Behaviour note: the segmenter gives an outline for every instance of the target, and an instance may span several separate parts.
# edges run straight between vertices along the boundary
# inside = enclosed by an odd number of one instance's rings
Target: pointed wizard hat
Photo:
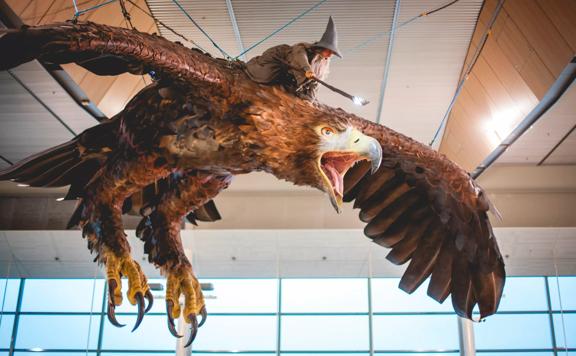
[[[314,43],[314,46],[323,48],[331,50],[334,54],[341,58],[343,57],[338,49],[338,38],[337,31],[331,16],[330,17],[326,29],[320,41]]]

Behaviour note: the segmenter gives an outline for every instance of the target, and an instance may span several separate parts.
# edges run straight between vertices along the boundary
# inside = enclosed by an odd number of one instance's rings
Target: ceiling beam
[[[387,84],[392,55],[397,27],[397,23],[398,17],[400,10],[400,0],[396,0],[391,28],[389,38],[383,76],[380,89],[380,94],[378,102],[378,106],[376,120],[377,123],[380,123],[384,101],[385,91]]]

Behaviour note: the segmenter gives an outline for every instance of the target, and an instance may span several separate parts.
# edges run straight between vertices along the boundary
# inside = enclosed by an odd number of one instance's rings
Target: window
[[[374,348],[378,351],[389,351],[393,350],[404,351],[427,350],[431,351],[440,350],[459,350],[457,315],[376,315],[373,320],[374,326],[373,330],[374,336]]]
[[[369,333],[368,316],[322,316],[283,316],[281,327],[281,350],[290,351],[309,351],[313,350],[318,351],[324,350],[329,351],[369,351]]]
[[[34,348],[43,349],[78,349],[76,350],[94,349],[97,347],[100,319],[100,315],[95,315],[91,317],[87,315],[21,315],[19,318],[16,348],[21,349],[30,349]]]
[[[246,356],[275,355],[278,351],[283,355],[368,356],[372,344],[376,355],[459,355],[458,322],[449,299],[440,305],[426,295],[426,283],[410,296],[397,288],[399,278],[333,278],[328,279],[207,279],[200,282],[212,284],[214,290],[204,292],[209,314],[206,324],[200,329],[193,347],[195,353],[217,356],[230,356],[238,351]],[[104,280],[61,279],[43,280],[0,279],[0,295],[5,309],[0,315],[0,356],[8,355],[15,321],[19,327],[14,346],[16,356],[49,355],[94,355],[119,356],[127,353],[154,356],[171,354],[178,341],[170,335],[166,326],[164,291],[152,291],[156,297],[153,309],[146,316],[137,332],[130,332],[136,318],[136,307],[129,304],[125,297],[123,306],[117,307],[117,319],[127,327],[117,328],[106,321],[106,296]],[[565,354],[575,356],[576,342],[576,277],[508,277],[498,314],[474,325],[476,346],[479,356],[548,356]],[[166,285],[163,279],[149,281]]]
[[[547,314],[496,314],[487,318],[485,322],[474,323],[476,344],[476,349],[552,349],[552,344],[549,318]]]
[[[223,316],[213,315],[208,317],[206,324],[199,330],[197,340],[195,341],[194,350],[203,351],[269,351],[273,352],[276,348],[277,330],[277,316],[245,316],[241,315],[233,316]]]
[[[20,284],[20,280],[16,279],[0,279],[0,311],[5,312],[13,312],[16,310],[18,295]]]
[[[349,312],[368,312],[367,279],[282,279],[282,313],[300,313],[309,312],[316,313],[329,312],[333,313],[338,312],[342,313]]]

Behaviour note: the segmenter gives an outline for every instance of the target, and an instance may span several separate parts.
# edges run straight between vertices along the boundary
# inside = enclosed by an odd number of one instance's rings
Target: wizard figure
[[[337,32],[331,16],[325,31],[320,41],[313,43],[302,42],[291,46],[284,44],[270,48],[261,55],[253,58],[246,63],[246,71],[250,78],[259,83],[273,85],[282,85],[289,91],[300,97],[308,100],[315,101],[318,88],[318,84],[313,78],[325,79],[329,72],[330,57],[334,54],[342,58],[337,45]]]

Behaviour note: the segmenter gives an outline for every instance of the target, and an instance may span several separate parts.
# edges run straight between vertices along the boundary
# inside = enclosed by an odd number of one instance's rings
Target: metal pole
[[[458,317],[458,331],[459,335],[460,355],[463,356],[476,356],[473,323],[471,320],[460,317]]]

